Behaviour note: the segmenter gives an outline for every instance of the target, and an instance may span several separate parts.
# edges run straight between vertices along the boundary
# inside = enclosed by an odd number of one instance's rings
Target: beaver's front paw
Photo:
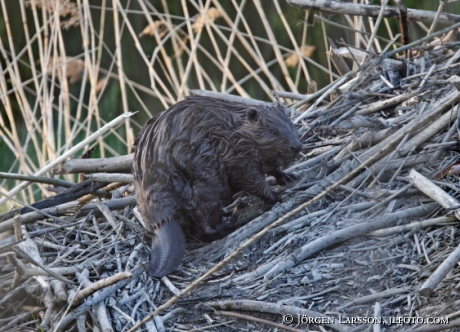
[[[265,202],[271,204],[275,204],[282,201],[280,196],[276,193],[274,191],[270,190],[269,196],[265,199]]]
[[[299,178],[296,174],[292,173],[284,172],[283,170],[279,169],[277,169],[275,176],[276,179],[278,184],[281,185],[285,185],[290,182],[292,182],[299,179]]]

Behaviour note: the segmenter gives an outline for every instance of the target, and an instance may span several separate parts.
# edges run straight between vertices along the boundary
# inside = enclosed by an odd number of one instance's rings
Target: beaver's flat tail
[[[176,269],[180,264],[186,250],[184,234],[178,222],[173,221],[171,222],[164,222],[154,233],[156,236],[152,243],[151,256],[150,264],[147,271],[150,276],[157,277],[162,277],[167,275]]]

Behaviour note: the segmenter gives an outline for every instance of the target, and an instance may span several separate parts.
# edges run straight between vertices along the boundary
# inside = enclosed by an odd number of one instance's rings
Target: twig
[[[379,6],[340,2],[331,0],[286,0],[291,5],[303,9],[314,10],[318,10],[331,13],[339,14],[378,17],[381,7]],[[408,9],[407,15],[409,20],[433,21],[436,15],[436,12],[412,9]],[[452,24],[460,21],[460,15],[446,14],[442,13],[439,18],[439,23],[446,24]],[[399,15],[397,7],[387,6],[383,14],[383,17],[390,18],[397,18]]]
[[[421,95],[420,89],[412,92],[400,95],[387,99],[382,100],[371,104],[367,104],[365,108],[361,108],[360,110],[356,111],[356,114],[361,115],[368,115],[377,112],[386,108],[389,107],[397,105],[415,96],[417,96]]]
[[[401,40],[403,45],[406,45],[410,43],[409,25],[408,18],[408,9],[406,5],[403,0],[397,0],[396,2],[398,7],[399,19],[399,23],[401,35]],[[407,49],[404,52],[404,58],[408,58],[409,54]]]
[[[458,220],[455,216],[444,216],[442,217],[425,220],[418,222],[414,222],[404,225],[397,226],[378,230],[369,233],[370,236],[389,236],[389,235],[401,233],[405,231],[410,231],[414,229],[425,228],[448,223],[452,223]]]
[[[448,257],[448,258],[441,263],[435,271],[423,284],[420,288],[419,294],[426,297],[430,297],[433,295],[434,291],[438,284],[442,281],[449,271],[451,271],[457,264],[460,260],[460,244]]]
[[[96,292],[103,288],[110,286],[118,282],[126,279],[130,279],[134,276],[129,272],[120,272],[104,279],[100,279],[100,280],[94,283],[89,284],[83,289],[78,292],[72,300],[74,304],[78,304],[86,298]]]
[[[25,207],[19,210],[14,210],[0,215],[0,228],[3,222],[3,221],[13,217],[16,213],[23,214],[27,213],[33,210],[37,211],[64,204],[78,199],[88,194],[96,191],[106,185],[105,183],[101,182],[94,182],[91,180],[87,180],[87,181],[79,183],[59,194],[43,200],[34,204],[25,206]]]
[[[62,180],[52,178],[37,176],[31,176],[19,174],[0,172],[0,178],[6,179],[23,180],[23,181],[36,182],[49,184],[57,186],[60,186],[68,188],[73,187],[74,183]]]
[[[43,218],[43,216],[58,216],[67,213],[72,212],[76,212],[80,205],[79,201],[73,201],[71,202],[65,203],[57,206],[23,214],[19,216],[18,221],[23,225],[34,222],[38,219]],[[7,230],[14,230],[14,213],[11,218],[1,222],[0,225],[0,233],[1,233]]]
[[[391,51],[385,53],[384,56],[388,58],[392,57],[396,54],[402,51],[408,50],[414,47],[432,39],[457,28],[460,27],[460,22],[457,23],[449,27],[431,34],[431,35],[422,38],[409,44],[403,46]]]
[[[112,183],[116,182],[125,183],[133,183],[134,179],[132,174],[115,174],[98,173],[94,174],[89,174],[84,176],[94,181],[101,182],[105,182]]]
[[[302,332],[303,330],[298,329],[288,326],[273,322],[270,321],[265,319],[255,317],[234,312],[226,311],[215,311],[216,314],[228,317],[232,317],[237,318],[244,320],[258,323],[266,325],[282,330],[293,332]]]
[[[260,101],[255,99],[241,97],[225,93],[203,90],[194,89],[189,91],[191,95],[195,95],[215,98],[223,100],[230,102],[235,102],[244,104],[257,106],[264,105],[269,105],[273,104],[264,101]]]
[[[333,319],[326,315],[310,310],[293,306],[290,306],[272,303],[260,301],[246,300],[225,300],[227,301],[208,302],[207,305],[216,309],[225,310],[239,310],[270,313],[272,314],[283,315],[287,314],[296,317],[306,316],[319,320],[317,321],[337,331],[349,331],[348,327],[334,323],[333,324]]]
[[[368,295],[353,299],[352,301],[342,306],[341,306],[339,310],[344,310],[342,309],[353,304],[360,305],[370,303],[387,297],[391,297],[398,294],[405,293],[409,293],[411,289],[399,288],[393,288],[395,289],[391,289],[369,295]]]
[[[418,172],[413,169],[410,172],[408,177],[410,178],[415,187],[431,198],[445,208],[453,211],[456,218],[460,220],[460,203],[454,198],[447,193]]]
[[[75,159],[65,161],[57,167],[54,171],[55,174],[85,173],[96,172],[130,172],[133,157],[133,153],[125,156],[106,158]]]

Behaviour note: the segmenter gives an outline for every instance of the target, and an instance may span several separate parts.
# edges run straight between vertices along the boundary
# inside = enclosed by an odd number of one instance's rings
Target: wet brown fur
[[[270,202],[275,202],[279,199],[266,182],[265,174],[273,175],[282,184],[294,178],[281,169],[294,160],[302,146],[292,123],[285,114],[282,105],[261,106],[255,107],[237,103],[231,103],[212,98],[193,96],[185,99],[150,120],[136,138],[133,170],[137,191],[137,200],[140,211],[150,230],[155,233],[167,222],[188,223],[192,226],[196,236],[205,241],[211,241],[223,237],[234,229],[230,225],[222,223],[222,208],[231,202],[233,194],[242,190]],[[166,235],[166,241],[183,241],[179,239],[169,240]],[[153,245],[162,246],[161,240]]]

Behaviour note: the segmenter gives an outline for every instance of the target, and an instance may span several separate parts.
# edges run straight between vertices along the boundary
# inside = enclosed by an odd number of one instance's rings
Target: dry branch
[[[443,261],[441,265],[439,265],[435,272],[426,280],[420,288],[419,292],[421,296],[429,297],[433,295],[435,289],[447,274],[450,271],[454,268],[460,260],[460,244],[448,257],[447,259]]]
[[[410,43],[409,25],[408,18],[408,9],[404,1],[400,0],[401,1],[397,1],[398,10],[399,14],[399,23],[401,35],[401,39],[404,46]],[[407,49],[404,53],[404,57],[408,58],[408,52]]]
[[[428,179],[413,169],[412,169],[408,176],[411,180],[415,187],[431,198],[445,208],[449,210],[453,211],[457,219],[460,220],[460,203],[456,199],[451,196]]]
[[[348,327],[334,323],[332,324],[328,324],[326,323],[332,319],[329,316],[313,311],[302,308],[271,303],[261,301],[243,300],[236,301],[232,300],[227,301],[209,302],[205,304],[215,309],[226,310],[244,310],[256,312],[268,313],[280,315],[289,314],[295,317],[300,317],[304,315],[308,317],[317,318],[325,323],[324,325],[329,327],[337,331],[349,331]]]
[[[382,7],[380,6],[348,3],[330,0],[286,0],[291,5],[302,9],[311,10],[318,10],[334,14],[355,15],[373,17],[377,18]],[[436,16],[436,12],[412,9],[407,9],[407,16],[408,20],[426,21],[432,22]],[[447,13],[442,13],[437,22],[444,24],[451,24],[460,22],[460,16]],[[397,7],[387,6],[383,13],[383,17],[388,18],[399,18],[399,12]]]
[[[133,175],[129,174],[115,174],[95,173],[97,174],[92,174],[86,175],[84,176],[94,181],[101,182],[105,182],[112,183],[116,182],[129,183],[133,183],[134,181]]]
[[[88,283],[85,288],[79,291],[71,301],[75,305],[77,305],[87,297],[91,295],[102,288],[107,287],[125,279],[132,278],[132,274],[128,272],[121,272],[104,279],[100,279],[97,283]]]
[[[289,326],[288,326],[273,322],[272,322],[268,320],[255,317],[248,315],[244,315],[239,313],[226,311],[215,311],[215,313],[223,316],[230,317],[238,318],[244,320],[255,322],[273,327],[277,328],[278,329],[293,332],[300,332],[304,330],[297,329]]]
[[[75,184],[74,183],[62,180],[51,178],[36,176],[29,176],[20,174],[16,174],[0,172],[0,178],[6,179],[10,179],[26,181],[34,182],[39,183],[44,183],[53,185],[58,186],[67,187],[65,188],[71,187]]]
[[[451,223],[457,221],[457,218],[454,216],[446,216],[432,219],[424,220],[423,221],[410,223],[406,225],[397,226],[384,229],[377,230],[370,233],[369,235],[374,236],[388,236],[394,234],[400,233],[406,231],[410,231],[414,229],[420,228],[425,228],[437,225],[442,225],[447,223]]]
[[[190,90],[190,94],[193,95],[211,97],[231,102],[236,102],[249,105],[253,105],[257,106],[259,105],[270,104],[270,103],[252,99],[250,98],[246,98],[228,94],[219,92],[211,91],[207,91],[195,89],[194,90]]]
[[[356,112],[356,114],[362,115],[366,115],[374,113],[382,110],[389,107],[401,104],[403,102],[415,96],[420,96],[422,92],[418,91],[414,91],[406,94],[396,96],[392,98],[388,99],[381,100],[369,105],[369,104],[364,107]]]
[[[54,171],[55,174],[87,173],[94,172],[130,172],[132,162],[133,154],[122,156],[109,158],[105,158],[77,159],[73,159],[65,161],[58,166]]]

